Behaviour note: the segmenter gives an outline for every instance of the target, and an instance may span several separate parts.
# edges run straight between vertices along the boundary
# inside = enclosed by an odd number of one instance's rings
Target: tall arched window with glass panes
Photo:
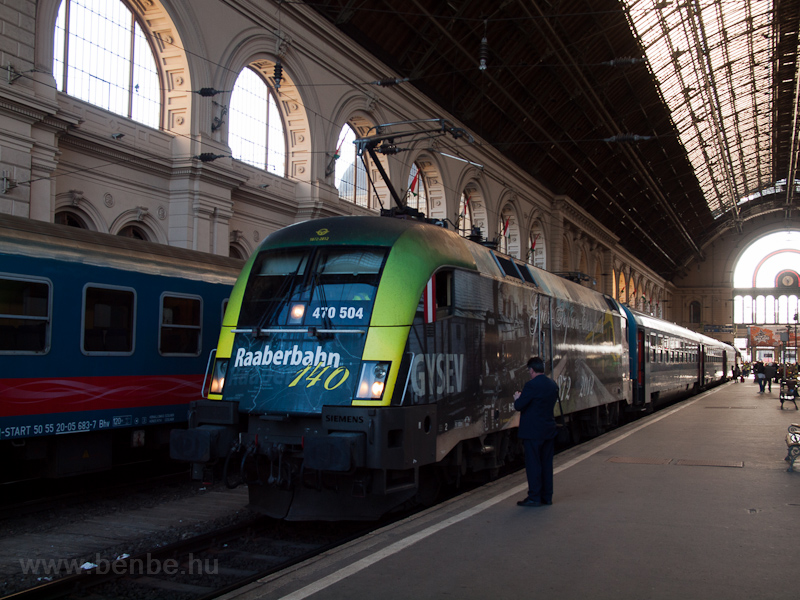
[[[154,128],[160,128],[162,96],[156,63],[148,39],[133,13],[119,0],[63,0],[59,9],[55,31],[53,72],[58,90],[87,102]]]
[[[233,157],[258,168],[263,169],[280,176],[285,176],[286,152],[286,139],[282,116],[278,108],[274,93],[260,73],[248,67],[242,70],[237,79],[231,94],[229,117],[229,137],[228,141]]]
[[[373,195],[367,175],[367,171],[362,157],[358,157],[355,142],[357,138],[356,132],[350,124],[346,124],[341,131],[337,143],[337,149],[334,155],[336,184],[340,199],[367,208],[374,208]]]
[[[406,203],[408,207],[419,210],[422,214],[427,215],[428,209],[428,203],[427,182],[426,184],[424,173],[415,161],[411,166],[407,186]]]
[[[459,205],[457,220],[457,227],[459,234],[463,237],[468,237],[472,232],[472,207],[470,204],[472,196],[473,190],[468,188],[462,192]]]

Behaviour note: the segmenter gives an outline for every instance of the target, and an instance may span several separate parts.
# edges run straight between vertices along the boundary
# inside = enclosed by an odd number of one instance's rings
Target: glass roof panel
[[[687,152],[712,214],[717,217],[737,208],[742,199],[755,197],[757,191],[773,184],[770,178],[772,171],[772,72],[771,68],[773,0],[623,0],[633,32],[639,39],[665,102],[670,110],[681,141]]]

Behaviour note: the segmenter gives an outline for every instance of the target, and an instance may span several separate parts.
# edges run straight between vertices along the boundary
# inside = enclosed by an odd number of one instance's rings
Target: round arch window
[[[148,241],[148,237],[142,228],[135,225],[127,225],[121,229],[117,235],[121,237],[126,237],[140,240],[144,241]]]

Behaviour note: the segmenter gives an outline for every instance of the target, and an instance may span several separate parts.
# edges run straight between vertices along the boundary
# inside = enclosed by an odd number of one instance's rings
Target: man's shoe
[[[550,501],[543,501],[542,504],[547,505],[552,505],[552,500],[548,500]]]
[[[530,499],[531,498],[527,498],[524,500],[516,502],[518,506],[531,507],[538,507],[542,505],[542,503],[538,501]]]

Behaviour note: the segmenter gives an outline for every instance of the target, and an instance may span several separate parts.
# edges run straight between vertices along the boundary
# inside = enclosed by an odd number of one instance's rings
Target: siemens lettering
[[[339,367],[340,357],[338,353],[322,351],[321,347],[317,346],[316,351],[308,350],[300,350],[296,344],[291,349],[281,350],[271,350],[269,344],[261,350],[252,352],[240,347],[235,356],[234,368],[240,367],[278,365],[307,366],[313,364],[322,364],[328,366]]]
[[[436,395],[458,393],[463,391],[463,376],[464,354],[418,354],[413,360],[411,367],[411,382],[414,393],[418,396],[423,396],[427,393]]]
[[[353,423],[360,424],[364,423],[364,416],[334,415],[325,415],[325,421],[331,423]]]

